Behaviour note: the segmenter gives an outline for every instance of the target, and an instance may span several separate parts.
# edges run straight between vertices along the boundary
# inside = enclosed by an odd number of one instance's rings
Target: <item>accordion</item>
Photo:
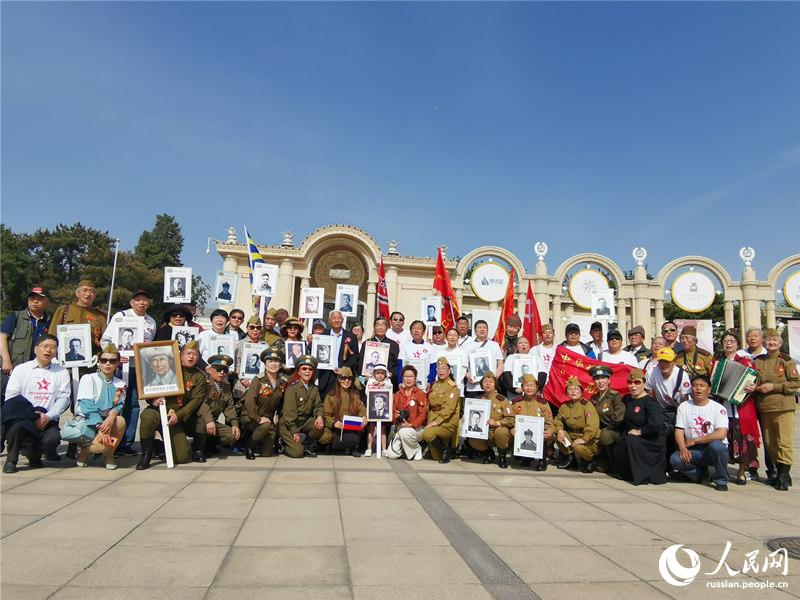
[[[727,400],[737,406],[741,405],[747,394],[743,388],[758,379],[758,372],[740,363],[730,359],[722,358],[715,363],[711,376],[711,393],[722,399]]]

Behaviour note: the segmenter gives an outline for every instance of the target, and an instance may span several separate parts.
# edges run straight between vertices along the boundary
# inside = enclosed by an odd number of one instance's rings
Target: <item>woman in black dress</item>
[[[624,397],[625,413],[623,421],[620,427],[621,439],[615,448],[615,462],[620,476],[636,485],[645,483],[660,484],[666,483],[666,443],[662,412],[657,401],[646,393],[644,387],[644,372],[639,369],[633,369],[628,377],[629,394]]]

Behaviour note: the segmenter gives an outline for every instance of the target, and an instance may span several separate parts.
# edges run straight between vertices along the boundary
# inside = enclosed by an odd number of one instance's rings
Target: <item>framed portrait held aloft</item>
[[[236,272],[232,272],[218,271],[216,275],[216,279],[214,295],[219,305],[226,305],[234,303],[236,296],[237,288],[239,277]]]
[[[133,343],[144,343],[144,336],[145,322],[144,317],[139,316],[120,316],[116,317],[112,320],[111,327],[112,341],[119,351],[121,356],[125,357],[129,357],[133,356]]]
[[[202,355],[204,360],[208,360],[211,356],[218,355],[226,355],[233,359],[235,355],[236,340],[234,340],[227,334],[218,334],[211,331],[206,338]]]
[[[538,379],[538,360],[536,355],[515,355],[516,357],[512,365],[512,370],[513,388],[521,388],[521,379],[523,375],[529,374]]]
[[[357,317],[359,285],[337,284],[336,288],[335,309],[340,311],[344,317]]]
[[[324,288],[313,288],[309,287],[300,289],[300,318],[305,319],[322,319],[324,310]]]
[[[134,362],[136,370],[138,392],[141,399],[147,399],[180,395],[184,393],[184,385],[180,360],[180,349],[177,341],[156,341],[134,345]]]
[[[164,272],[164,294],[163,301],[170,303],[186,303],[191,302],[192,296],[192,269],[189,267],[165,267]]]
[[[295,368],[295,361],[306,353],[306,346],[305,342],[287,340],[284,342],[285,364],[286,368]]]
[[[615,291],[612,289],[591,290],[591,307],[592,317],[598,319],[604,319],[612,321],[616,321],[616,310],[614,298]]]
[[[195,340],[199,333],[199,327],[183,326],[172,326],[172,330],[171,339],[178,341],[180,350],[190,341]]]
[[[318,334],[312,336],[312,348],[311,353],[318,361],[317,369],[322,370],[333,370],[336,366],[336,361],[333,352],[335,341],[334,336]]]
[[[513,455],[528,458],[533,458],[540,459],[544,457],[544,431],[545,421],[544,417],[518,415],[515,418],[515,431],[513,443]]]
[[[494,371],[495,365],[492,364],[492,354],[490,349],[485,347],[479,347],[470,351],[469,356],[469,366],[471,375],[474,380],[477,381],[481,380],[486,373],[490,371]]]
[[[252,296],[271,297],[277,293],[278,281],[278,266],[264,263],[253,263],[253,273]]]
[[[489,431],[488,422],[491,410],[491,400],[485,399],[465,398],[464,403],[464,411],[462,421],[461,437],[487,440]]]
[[[238,374],[241,379],[252,379],[253,377],[263,375],[264,371],[264,364],[260,358],[261,353],[268,348],[267,344],[262,343],[244,342],[240,351],[238,369]]]
[[[364,359],[363,361],[361,375],[371,378],[373,370],[376,365],[381,364],[388,368],[388,359],[390,347],[389,343],[374,341],[366,341],[364,347]]]
[[[372,421],[390,422],[392,419],[392,400],[393,398],[391,389],[378,389],[372,390],[368,389],[366,392],[367,400],[367,420]]]
[[[78,367],[88,367],[93,365],[93,359],[91,325],[87,324],[65,324],[57,326],[58,350],[58,362],[67,368]]]
[[[420,306],[420,319],[427,327],[436,326],[440,326],[442,321],[442,296],[434,295],[432,296],[426,296],[421,299]]]

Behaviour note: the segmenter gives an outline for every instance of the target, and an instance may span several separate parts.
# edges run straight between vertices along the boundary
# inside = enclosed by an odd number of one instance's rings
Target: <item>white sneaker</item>
[[[364,453],[363,456],[368,457],[372,456],[372,450],[371,448],[367,448]]]
[[[413,460],[417,461],[422,460],[423,456],[422,449],[421,447],[418,447],[418,449],[413,457]]]

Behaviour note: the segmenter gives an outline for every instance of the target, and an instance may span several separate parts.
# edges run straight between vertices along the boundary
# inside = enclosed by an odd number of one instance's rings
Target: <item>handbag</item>
[[[95,433],[88,425],[86,419],[79,415],[74,416],[61,427],[60,434],[62,439],[69,442],[86,443],[91,443],[95,437]]]

